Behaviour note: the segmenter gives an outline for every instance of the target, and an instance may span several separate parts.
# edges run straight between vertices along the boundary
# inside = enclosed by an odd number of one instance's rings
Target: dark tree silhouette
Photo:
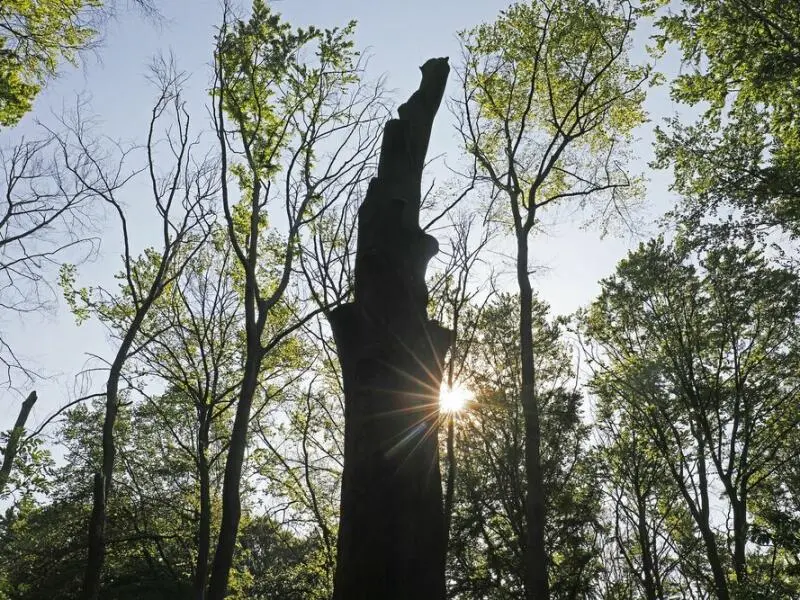
[[[340,306],[329,314],[341,363],[345,395],[345,454],[334,600],[445,598],[445,538],[438,450],[438,394],[442,376],[442,361],[451,341],[451,332],[427,317],[426,265],[438,250],[438,242],[420,229],[421,178],[433,120],[441,101],[449,71],[446,57],[426,61],[419,88],[399,110],[399,119],[390,120],[385,126],[377,177],[372,180],[359,213],[354,302]]]
[[[3,460],[0,463],[0,496],[2,494],[10,476],[11,470],[19,448],[22,435],[29,415],[37,399],[36,391],[32,391],[23,403],[14,426],[10,433],[3,456]]]

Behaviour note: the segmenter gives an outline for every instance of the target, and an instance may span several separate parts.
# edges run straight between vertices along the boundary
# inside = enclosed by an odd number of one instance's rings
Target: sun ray
[[[473,397],[473,393],[461,384],[455,384],[452,388],[445,384],[441,388],[439,400],[440,411],[446,413],[456,413],[465,409],[468,403]]]

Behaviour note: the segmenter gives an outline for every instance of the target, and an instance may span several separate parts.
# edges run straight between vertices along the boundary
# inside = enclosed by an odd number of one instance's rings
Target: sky
[[[111,139],[141,141],[155,92],[146,79],[148,65],[155,55],[172,53],[179,68],[191,76],[184,91],[195,123],[202,128],[211,73],[210,64],[214,30],[220,19],[221,7],[217,0],[161,0],[162,17],[153,22],[125,12],[107,26],[102,46],[77,68],[68,68],[39,96],[33,110],[15,130],[0,130],[0,145],[12,144],[22,136],[38,137],[37,120],[53,124],[55,115],[74,105],[79,94],[88,99],[99,130]],[[271,4],[291,24],[333,27],[357,19],[356,44],[370,56],[368,74],[373,77],[384,76],[396,99],[403,101],[416,87],[420,78],[417,67],[430,57],[451,56],[451,62],[458,57],[457,31],[491,20],[508,2],[495,0],[405,0],[399,3],[382,0],[280,0]],[[62,300],[49,314],[6,319],[0,325],[23,357],[45,377],[30,386],[0,391],[0,430],[11,427],[24,395],[35,388],[40,396],[28,424],[29,430],[80,392],[75,376],[88,366],[99,366],[91,355],[111,358],[112,350],[100,325],[90,322],[77,327]],[[599,291],[598,280],[611,274],[617,262],[643,238],[632,235],[601,238],[598,229],[579,227],[584,219],[561,219],[531,243],[533,262],[538,268],[533,284],[542,298],[551,304],[553,314],[568,314],[589,303]],[[646,106],[652,121],[637,131],[636,158],[629,167],[632,173],[644,173],[648,180],[643,217],[646,222],[660,215],[674,199],[668,190],[670,173],[649,171],[646,164],[652,157],[652,127],[677,111],[664,87],[650,90]],[[109,283],[120,267],[116,229],[103,233],[98,259],[79,268],[79,284]],[[428,154],[457,157],[458,149],[452,118],[443,107],[438,116]],[[150,213],[136,202],[147,203],[146,195],[129,194],[127,198],[132,212],[132,233],[141,248],[152,233]],[[648,31],[638,31],[634,40],[634,61],[644,61]],[[669,78],[676,73],[678,63],[670,55],[657,66]],[[101,391],[103,376],[96,373],[88,391]]]

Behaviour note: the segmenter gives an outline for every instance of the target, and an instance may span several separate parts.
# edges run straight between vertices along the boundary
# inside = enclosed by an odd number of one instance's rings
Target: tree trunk
[[[107,518],[107,504],[111,489],[115,457],[114,428],[118,411],[118,393],[122,367],[133,339],[129,332],[125,342],[119,351],[110,371],[106,387],[106,402],[104,420],[102,430],[102,460],[101,471],[95,473],[93,483],[93,505],[89,523],[87,560],[84,578],[83,600],[98,600],[100,592],[101,575],[105,557],[106,543],[105,534]]]
[[[642,569],[641,580],[644,586],[646,600],[658,600],[657,591],[655,582],[653,557],[651,552],[650,537],[647,525],[647,509],[643,495],[639,491],[637,482],[636,496],[637,506],[637,533],[638,537],[642,563]]]
[[[263,332],[262,319],[253,327],[248,327],[248,348],[243,380],[234,420],[225,468],[222,492],[222,515],[219,534],[213,562],[207,598],[211,600],[223,600],[227,594],[228,578],[232,564],[241,513],[240,488],[252,404],[257,388],[262,355],[259,334],[254,332]]]
[[[457,474],[457,460],[455,454],[455,414],[450,414],[447,418],[446,454],[447,474],[444,503],[445,525],[445,549],[449,549],[449,541],[452,522],[452,516],[454,505],[456,480]]]
[[[399,119],[390,120],[385,127],[378,172],[359,211],[359,229],[355,271],[355,302],[336,308],[329,316],[342,368],[345,396],[345,454],[334,600],[443,600],[445,596],[445,536],[438,448],[438,397],[444,355],[451,341],[450,332],[428,318],[425,273],[428,261],[438,251],[438,243],[419,228],[422,172],[433,120],[441,101],[449,71],[446,59],[431,59],[423,65],[421,86],[399,110]]]
[[[746,548],[748,528],[748,523],[746,505],[746,501],[742,494],[738,498],[734,496],[730,498],[733,510],[734,546],[733,560],[737,581],[740,585],[747,581],[747,571]]]
[[[716,536],[707,524],[705,527],[701,526],[700,531],[705,546],[706,552],[713,578],[716,595],[719,600],[729,600],[730,596],[725,569],[718,551]]]
[[[128,328],[110,368],[106,387],[105,410],[102,428],[102,458],[101,471],[95,474],[93,484],[93,505],[89,523],[87,561],[83,584],[82,596],[83,600],[98,600],[100,593],[101,575],[105,557],[106,545],[105,533],[107,518],[107,505],[111,491],[115,458],[114,429],[119,407],[119,382],[122,376],[122,370],[144,319],[156,296],[154,283],[149,296],[138,308]]]
[[[18,446],[23,433],[25,425],[31,410],[37,399],[37,394],[33,390],[23,402],[13,429],[10,434],[3,457],[2,465],[0,468],[0,494],[1,496],[7,484],[16,455],[18,451]]]
[[[98,471],[94,473],[93,484],[93,507],[89,522],[88,537],[88,548],[86,568],[84,577],[83,600],[97,600],[99,596],[101,574],[105,556],[106,493],[107,487],[103,473]]]
[[[528,272],[528,242],[526,233],[517,231],[517,276],[520,293],[520,338],[521,360],[521,400],[525,424],[525,459],[527,480],[526,491],[526,514],[527,536],[524,547],[524,575],[526,600],[549,600],[548,559],[545,544],[545,497],[540,452],[541,437],[538,406],[535,389],[535,369],[532,325],[533,295]]]
[[[198,460],[200,503],[200,512],[199,516],[197,550],[196,568],[194,584],[194,600],[204,600],[208,576],[210,549],[211,522],[210,481],[209,465],[207,455],[211,414],[211,409],[209,408],[203,411],[200,421],[198,440]]]
[[[726,572],[719,554],[716,535],[711,527],[710,520],[710,510],[709,487],[706,466],[705,441],[697,427],[692,427],[692,432],[697,443],[697,457],[698,487],[701,503],[700,510],[696,519],[706,550],[707,556],[714,581],[715,590],[719,600],[730,600],[730,595]],[[684,496],[688,496],[687,490]]]
[[[455,454],[455,426],[456,414],[451,412],[447,417],[446,450],[447,477],[445,483],[444,509],[445,521],[445,553],[449,553],[451,530],[455,496],[455,488],[457,477],[457,458]],[[453,390],[455,383],[454,379],[456,354],[456,349],[452,348],[448,365],[447,384],[448,389]],[[458,334],[460,308],[458,304],[454,302],[451,337],[451,346],[455,344]]]

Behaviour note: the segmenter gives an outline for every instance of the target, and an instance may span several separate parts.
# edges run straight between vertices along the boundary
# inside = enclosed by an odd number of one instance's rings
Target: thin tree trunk
[[[198,462],[200,494],[200,511],[198,529],[198,541],[194,588],[194,597],[198,600],[204,600],[205,597],[209,566],[211,526],[210,479],[208,459],[207,455],[210,420],[210,409],[202,416],[198,439]]]
[[[719,555],[716,536],[710,525],[710,509],[705,460],[705,446],[703,437],[697,435],[696,430],[692,431],[698,446],[696,453],[698,481],[696,486],[692,485],[699,495],[699,506],[692,494],[680,470],[669,459],[670,447],[661,425],[655,424],[654,431],[657,437],[657,446],[661,454],[667,461],[668,468],[675,484],[684,500],[701,535],[712,574],[714,589],[718,600],[730,600],[730,595],[727,580],[726,573]],[[680,439],[676,433],[675,440]]]
[[[425,273],[428,261],[439,250],[435,239],[421,231],[419,218],[421,176],[433,121],[441,101],[449,69],[446,59],[431,59],[423,65],[421,86],[399,110],[400,119],[390,120],[385,127],[378,172],[359,211],[359,232],[355,271],[355,301],[332,311],[329,316],[342,368],[345,396],[345,452],[334,600],[443,600],[445,596],[445,529],[438,447],[438,395],[442,377],[442,362],[451,339],[450,332],[428,318]]]
[[[644,499],[637,488],[637,531],[642,559],[642,580],[645,590],[645,595],[647,600],[658,600],[654,572],[654,566],[650,543],[650,538],[647,526],[647,510]]]
[[[17,453],[20,440],[24,431],[24,428],[33,406],[37,400],[37,394],[33,390],[23,402],[13,429],[12,429],[3,457],[2,465],[0,468],[0,494],[1,496],[8,482],[13,464]]]
[[[528,244],[527,235],[521,231],[517,231],[517,276],[520,293],[520,305],[521,397],[525,426],[526,497],[527,538],[524,547],[524,564],[525,596],[527,600],[549,600],[548,559],[545,544],[545,497],[540,452],[541,437],[538,406],[535,389],[535,372],[533,338],[533,294],[528,271]]]
[[[748,524],[746,506],[746,501],[741,498],[732,497],[730,498],[733,510],[734,548],[733,560],[738,584],[744,583],[747,579],[746,544],[747,540]]]
[[[449,542],[454,504],[455,487],[457,475],[457,462],[455,454],[455,414],[449,414],[447,421],[446,456],[447,472],[447,477],[445,489],[444,511],[445,517],[445,541],[446,551],[449,547]]]
[[[106,387],[106,402],[104,420],[102,430],[102,459],[101,470],[94,475],[93,486],[93,506],[89,524],[87,561],[84,579],[83,600],[98,600],[100,591],[101,575],[105,557],[106,543],[105,534],[107,518],[107,504],[111,489],[115,457],[114,428],[118,411],[118,392],[123,363],[132,344],[133,335],[129,335],[121,348],[118,352],[116,359],[112,365]]]
[[[455,413],[450,413],[447,417],[446,455],[447,475],[445,487],[444,509],[445,521],[445,552],[449,552],[449,543],[452,521],[452,515],[454,506],[455,488],[457,476],[457,458],[455,452]],[[448,389],[452,390],[455,384],[454,378],[455,368],[455,350],[453,347],[448,366],[447,383]],[[455,344],[458,335],[459,317],[459,308],[454,304],[452,339],[451,345]]]
[[[716,593],[719,600],[729,600],[730,598],[727,579],[718,550],[716,536],[709,526],[701,527],[701,535],[703,539],[713,578]]]
[[[109,375],[106,385],[105,411],[102,429],[102,440],[101,444],[102,456],[101,472],[95,473],[93,484],[93,505],[89,523],[87,562],[84,578],[82,596],[83,600],[95,600],[99,599],[101,575],[105,557],[106,544],[105,533],[107,518],[107,505],[112,485],[115,456],[114,431],[119,405],[119,382],[122,376],[122,370],[148,311],[157,295],[155,282],[148,296],[138,308],[122,341],[109,371]]]
[[[700,511],[696,520],[705,544],[707,556],[712,573],[716,592],[719,600],[729,600],[730,596],[726,572],[720,557],[717,544],[717,537],[711,527],[710,522],[710,512],[709,489],[706,466],[705,441],[696,427],[692,427],[692,431],[698,445],[697,456],[698,485],[701,503]]]
[[[105,479],[102,472],[98,471],[94,473],[93,484],[93,509],[90,516],[88,532],[88,546],[87,561],[84,579],[83,599],[88,600],[97,600],[99,596],[101,574],[105,556],[106,491]]]
[[[224,475],[222,494],[222,516],[219,535],[213,562],[207,598],[211,600],[224,600],[227,591],[229,573],[233,563],[233,558],[241,513],[240,486],[249,426],[251,408],[257,387],[262,353],[259,335],[248,326],[248,349],[244,375],[231,435]],[[262,332],[263,328],[256,325],[257,331]]]

